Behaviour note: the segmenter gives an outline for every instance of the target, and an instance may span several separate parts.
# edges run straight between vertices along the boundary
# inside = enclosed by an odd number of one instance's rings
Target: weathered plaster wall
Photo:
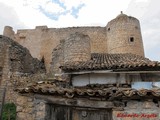
[[[85,86],[95,84],[127,84],[126,75],[124,74],[118,74],[120,75],[116,74],[108,74],[110,73],[106,74],[99,74],[93,73],[95,74],[86,74],[77,76],[73,76],[72,79],[72,85],[75,86]]]

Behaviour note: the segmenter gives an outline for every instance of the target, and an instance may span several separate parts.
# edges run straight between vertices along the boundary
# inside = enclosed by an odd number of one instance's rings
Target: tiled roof
[[[91,55],[91,59],[85,62],[73,63],[75,62],[66,63],[62,66],[60,68],[65,71],[75,71],[92,70],[121,70],[126,69],[137,70],[139,69],[144,70],[148,69],[151,70],[160,70],[160,63],[155,61],[152,61],[147,58],[145,58],[141,56],[136,55],[128,53],[126,54],[115,54],[97,53],[92,53]]]
[[[160,89],[151,89],[153,90],[144,89],[138,90],[130,88],[126,88],[108,87],[90,87],[72,88],[62,87],[56,86],[56,84],[52,82],[40,82],[42,83],[37,83],[33,85],[29,86],[25,88],[17,89],[15,90],[22,94],[28,93],[41,94],[56,96],[61,96],[70,98],[77,97],[95,97],[108,99],[110,100],[115,99],[132,98],[136,98],[140,99],[145,98],[160,98]]]

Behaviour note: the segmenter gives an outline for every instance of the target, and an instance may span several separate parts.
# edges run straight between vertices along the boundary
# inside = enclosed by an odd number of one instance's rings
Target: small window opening
[[[108,28],[108,31],[110,31],[110,28]]]
[[[20,39],[25,39],[27,37],[24,36],[20,36]]]
[[[129,40],[129,42],[134,42],[134,37],[130,37]]]
[[[135,29],[138,29],[138,26],[135,26]]]

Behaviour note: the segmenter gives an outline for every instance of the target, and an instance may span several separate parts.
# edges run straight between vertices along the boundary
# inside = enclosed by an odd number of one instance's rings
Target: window
[[[20,39],[25,39],[27,37],[24,36],[20,36]]]
[[[130,37],[129,40],[129,42],[132,42],[130,43],[134,42],[134,37]]]
[[[110,31],[110,28],[108,28],[108,31]]]
[[[135,26],[135,29],[138,29],[138,26]]]

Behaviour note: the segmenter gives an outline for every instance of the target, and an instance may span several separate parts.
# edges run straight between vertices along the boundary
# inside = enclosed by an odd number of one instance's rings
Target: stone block
[[[141,103],[137,101],[128,101],[127,104],[127,108],[132,109],[138,109],[139,108]]]
[[[144,109],[152,109],[156,108],[156,106],[154,102],[150,101],[144,101],[143,104],[142,104]]]
[[[26,101],[31,102],[33,101],[33,98],[27,98],[29,99]]]
[[[20,120],[25,120],[27,117],[26,113],[20,112],[18,113],[17,114],[17,119]]]
[[[23,108],[24,107],[18,106],[17,105],[16,111],[18,112],[22,112]]]
[[[21,106],[26,105],[27,101],[27,99],[25,97],[19,96],[16,101],[17,105]]]

